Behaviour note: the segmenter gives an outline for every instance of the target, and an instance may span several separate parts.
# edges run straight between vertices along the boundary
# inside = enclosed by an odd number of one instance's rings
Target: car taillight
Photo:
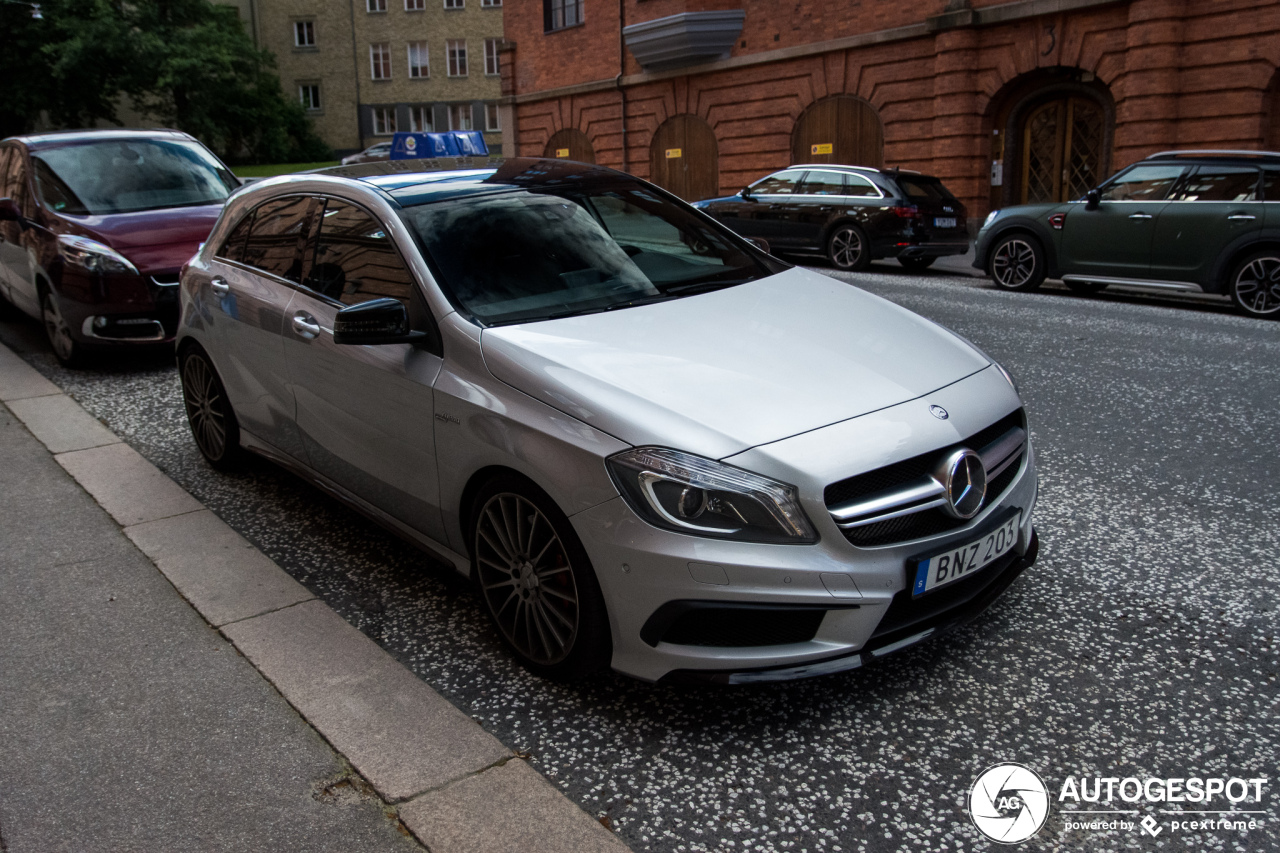
[[[888,209],[891,214],[903,219],[917,219],[921,217],[921,213],[918,207],[914,206],[895,206]]]

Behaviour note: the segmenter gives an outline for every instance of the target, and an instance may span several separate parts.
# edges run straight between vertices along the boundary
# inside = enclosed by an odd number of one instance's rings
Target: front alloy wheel
[[[1265,251],[1246,258],[1237,268],[1232,278],[1231,295],[1236,304],[1246,313],[1256,317],[1273,318],[1280,317],[1280,254]]]
[[[1001,240],[992,251],[990,267],[992,277],[996,285],[1002,289],[1025,292],[1037,289],[1045,278],[1045,264],[1043,252],[1038,243],[1028,236],[1012,235]]]
[[[238,459],[239,451],[238,425],[221,382],[204,352],[193,347],[182,357],[181,376],[184,404],[192,434],[201,453],[212,466],[224,470],[232,467]]]
[[[81,348],[72,337],[70,328],[61,313],[56,296],[46,290],[41,296],[42,317],[47,337],[59,362],[65,367],[74,367],[81,359]]]
[[[871,257],[867,238],[861,229],[851,224],[843,224],[835,228],[829,236],[827,248],[829,261],[837,268],[847,271],[857,271],[866,269],[870,263]]]
[[[607,665],[611,649],[603,603],[591,566],[568,521],[549,499],[517,478],[503,478],[489,485],[477,500],[473,526],[473,567],[475,582],[490,615],[504,639],[525,666],[538,675],[564,680],[585,676]]]

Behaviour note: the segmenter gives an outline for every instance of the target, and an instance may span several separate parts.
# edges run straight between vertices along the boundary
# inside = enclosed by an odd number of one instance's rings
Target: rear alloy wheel
[[[1027,292],[1037,289],[1046,277],[1044,251],[1035,239],[1026,235],[1016,234],[1004,238],[997,243],[991,254],[990,270],[993,280],[999,288],[1012,291]]]
[[[903,257],[899,257],[898,262],[904,269],[910,272],[920,272],[932,266],[936,259],[935,257],[915,257],[909,258]]]
[[[213,467],[222,470],[232,469],[241,457],[238,424],[218,375],[203,350],[193,346],[182,355],[180,371],[185,409],[193,436],[200,452]]]
[[[1245,258],[1236,268],[1232,276],[1230,289],[1233,302],[1248,315],[1263,318],[1280,318],[1280,252],[1260,252]]]
[[[566,518],[548,497],[519,477],[507,476],[490,482],[476,500],[472,524],[473,579],[490,616],[504,640],[525,667],[538,675],[560,681],[585,677],[607,666],[611,657],[611,643],[603,599],[587,556]]]
[[[72,338],[70,329],[59,308],[57,297],[46,289],[41,295],[42,318],[48,340],[58,361],[65,367],[76,367],[81,363],[83,354],[81,346]]]
[[[869,265],[871,260],[870,247],[866,235],[858,226],[850,224],[837,225],[828,237],[827,246],[828,259],[836,268],[847,271],[864,271]]]

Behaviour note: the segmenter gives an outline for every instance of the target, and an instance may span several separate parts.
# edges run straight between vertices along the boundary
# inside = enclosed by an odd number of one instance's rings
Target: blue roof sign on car
[[[394,134],[390,155],[391,160],[415,159],[449,157],[488,156],[489,151],[481,133],[477,131],[452,131],[445,133],[421,133],[399,132]]]

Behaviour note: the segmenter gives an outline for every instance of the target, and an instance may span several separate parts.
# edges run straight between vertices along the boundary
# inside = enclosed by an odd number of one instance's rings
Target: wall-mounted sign
[[[666,159],[672,159],[681,158],[683,154],[682,148],[670,148],[665,150]]]
[[[570,155],[570,149],[566,148],[560,148],[555,150],[555,156],[558,158],[568,158]]]
[[[829,155],[833,153],[833,143],[824,143],[822,144],[813,144],[811,147],[811,155]]]
[[[991,166],[991,178],[990,182],[992,187],[998,187],[1002,186],[1003,180],[1003,162],[1000,160],[994,160]]]

